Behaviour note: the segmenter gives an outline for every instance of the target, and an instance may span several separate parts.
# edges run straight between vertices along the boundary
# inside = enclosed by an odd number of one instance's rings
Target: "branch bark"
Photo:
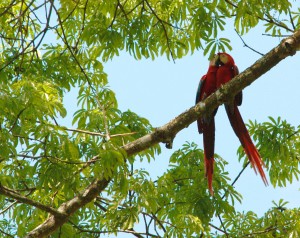
[[[52,215],[47,219],[40,225],[30,232],[24,237],[28,238],[41,237],[45,237],[51,234],[61,226],[68,221],[69,217],[75,212],[82,207],[83,207],[88,203],[92,201],[97,195],[107,187],[109,180],[105,179],[100,180],[96,180],[93,182],[84,190],[78,195],[72,199],[65,203],[64,203],[57,209],[60,214],[65,214],[58,216]]]
[[[136,154],[160,142],[166,143],[170,143],[179,131],[187,127],[201,116],[211,113],[218,106],[231,99],[232,95],[235,95],[243,89],[248,86],[262,75],[278,64],[279,62],[287,57],[295,54],[296,50],[300,48],[300,29],[290,36],[281,41],[281,43],[232,80],[202,102],[201,102],[184,112],[168,123],[158,128],[151,133],[138,139],[137,140],[126,145],[123,148],[129,156]],[[98,194],[106,188],[110,181],[110,179],[101,179],[96,180],[78,195],[62,205],[57,210],[65,216],[58,216],[52,215],[40,225],[27,234],[26,238],[40,237],[44,237],[52,233],[66,222],[67,222],[70,216],[79,209],[95,199]]]

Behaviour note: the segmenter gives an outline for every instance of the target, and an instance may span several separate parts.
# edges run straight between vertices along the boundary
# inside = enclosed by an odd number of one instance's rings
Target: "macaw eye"
[[[226,55],[222,54],[220,56],[220,61],[221,59],[222,63],[225,63],[223,64],[227,63],[228,59]]]

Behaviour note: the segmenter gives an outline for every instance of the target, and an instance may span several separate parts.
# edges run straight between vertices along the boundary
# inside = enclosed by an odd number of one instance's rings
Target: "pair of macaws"
[[[217,53],[210,62],[207,74],[202,77],[199,84],[196,97],[196,103],[200,102],[216,91],[216,90],[236,76],[239,72],[232,57],[226,53]],[[256,173],[258,171],[263,181],[267,185],[268,183],[263,168],[264,164],[257,149],[253,143],[237,107],[242,104],[242,91],[233,97],[232,101],[225,103],[225,107],[229,120],[234,131],[241,143],[248,158]],[[211,194],[213,195],[212,179],[213,179],[214,153],[215,129],[215,124],[214,117],[217,111],[217,108],[212,115],[202,117],[197,120],[198,129],[199,133],[203,133],[204,155],[206,174],[208,182],[208,187]]]

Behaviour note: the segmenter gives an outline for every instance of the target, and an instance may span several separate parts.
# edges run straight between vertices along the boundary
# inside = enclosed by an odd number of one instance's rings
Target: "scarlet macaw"
[[[211,194],[213,194],[212,183],[213,174],[214,158],[214,152],[215,130],[215,124],[214,117],[216,113],[216,109],[213,115],[208,115],[197,120],[198,130],[199,134],[203,133],[204,155],[205,167],[206,171],[206,175],[208,182],[208,187]],[[196,104],[203,100],[216,91],[216,74],[218,67],[216,64],[218,57],[216,54],[215,56],[210,62],[207,74],[202,77],[199,83],[196,98]]]
[[[232,57],[226,53],[218,53],[210,62],[207,74],[202,77],[199,83],[196,98],[196,103],[200,102],[213,93],[224,84],[228,82],[239,73]],[[245,152],[251,163],[256,173],[258,171],[262,178],[263,182],[267,185],[268,183],[262,167],[264,164],[260,156],[258,151],[254,145],[237,107],[242,104],[242,92],[241,92],[234,96],[231,102],[225,104],[225,108],[232,127],[235,133],[239,139],[243,147]],[[206,175],[208,182],[208,187],[211,194],[213,195],[212,180],[213,176],[214,156],[215,126],[214,117],[217,111],[217,108],[213,114],[197,119],[198,131],[201,135],[203,132],[204,155]]]

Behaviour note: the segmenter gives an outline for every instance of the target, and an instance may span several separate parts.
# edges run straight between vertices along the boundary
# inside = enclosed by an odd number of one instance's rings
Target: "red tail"
[[[206,175],[208,182],[208,187],[211,194],[212,196],[213,194],[212,181],[213,177],[214,163],[214,151],[215,131],[215,124],[214,117],[212,117],[209,122],[203,126],[203,133],[204,153],[204,157],[205,163]]]
[[[257,174],[257,170],[258,171],[265,185],[269,185],[264,172],[262,166],[265,166],[257,149],[253,143],[246,127],[244,123],[238,108],[236,104],[235,103],[233,107],[226,105],[226,111],[232,127],[233,128],[235,133],[239,139],[250,162],[254,169]]]

